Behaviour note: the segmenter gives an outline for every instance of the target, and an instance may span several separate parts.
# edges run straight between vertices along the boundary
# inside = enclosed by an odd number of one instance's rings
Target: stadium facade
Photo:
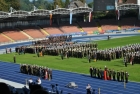
[[[20,26],[26,26],[43,25],[51,25],[53,23],[57,23],[57,24],[61,23],[70,22],[71,25],[72,23],[72,21],[84,21],[84,15],[88,15],[89,13],[93,11],[91,7],[90,9],[87,5],[88,4],[84,4],[78,0],[75,0],[71,2],[67,7],[68,8],[59,8],[59,6],[56,6],[56,9],[52,10],[41,9],[37,9],[34,5],[34,7],[33,11],[27,12],[29,11],[19,10],[14,10],[11,6],[9,14],[8,12],[0,11],[0,26],[1,30],[3,28],[14,28]]]

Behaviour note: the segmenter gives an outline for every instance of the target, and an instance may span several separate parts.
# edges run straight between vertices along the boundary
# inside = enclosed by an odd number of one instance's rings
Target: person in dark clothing
[[[46,91],[47,90],[40,89],[35,90],[32,94],[51,94]]]
[[[25,85],[23,88],[24,94],[28,94],[29,91]]]
[[[61,59],[63,60],[64,59],[63,50],[61,53]]]
[[[0,82],[0,94],[11,94],[10,90],[7,84],[2,82]]]
[[[103,71],[100,67],[100,79],[103,79]]]
[[[116,73],[113,69],[112,73],[113,79],[114,82],[116,80],[115,75],[116,77]]]
[[[97,72],[97,76],[99,80],[100,78],[100,71],[98,67]]]
[[[16,62],[16,58],[15,54],[13,58],[14,62],[15,64]]]
[[[110,40],[110,36],[109,35],[107,36],[108,40]]]
[[[41,89],[42,89],[41,85],[35,84],[31,87],[30,92],[30,94],[33,94],[36,90]],[[39,94],[41,94],[40,92]]]
[[[86,87],[87,93],[85,94],[91,94],[92,87],[91,87],[89,83]]]
[[[125,67],[127,67],[127,62],[125,62]]]
[[[53,84],[51,84],[52,90],[50,91],[55,92],[56,90],[55,89],[55,85]]]
[[[56,85],[56,94],[60,94],[60,89],[57,83]]]
[[[125,67],[127,67],[127,64],[126,57],[125,55],[124,60]]]
[[[112,72],[111,69],[107,70],[109,71],[109,80],[111,80],[111,76]]]
[[[5,50],[7,55],[7,48]]]
[[[120,82],[120,73],[121,72],[117,71],[117,81]]]
[[[93,76],[93,69],[90,65],[90,71],[89,69],[90,75],[92,78]]]
[[[88,61],[90,64],[91,60],[91,57],[89,53],[88,57]]]
[[[124,73],[125,72],[121,71],[121,82],[124,82]]]
[[[125,72],[125,83],[128,83],[128,76],[129,76],[128,72]]]

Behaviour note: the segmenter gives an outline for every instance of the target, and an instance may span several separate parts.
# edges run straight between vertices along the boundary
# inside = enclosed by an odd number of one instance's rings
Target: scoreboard
[[[93,10],[96,11],[108,11],[115,10],[115,0],[94,0],[94,5]]]

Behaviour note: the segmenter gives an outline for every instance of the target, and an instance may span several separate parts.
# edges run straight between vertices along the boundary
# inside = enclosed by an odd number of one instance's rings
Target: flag
[[[72,24],[72,13],[70,13],[70,24]]]
[[[120,18],[120,11],[118,9],[117,13],[118,17],[118,21]]]
[[[89,14],[89,22],[91,22],[92,15],[90,11]]]
[[[50,25],[52,25],[52,14],[50,14]]]

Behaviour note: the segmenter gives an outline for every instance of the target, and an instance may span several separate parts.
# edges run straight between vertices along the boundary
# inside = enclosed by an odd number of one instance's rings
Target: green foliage
[[[10,7],[12,7],[17,10],[19,9],[20,5],[20,4],[19,0],[0,0],[0,11],[9,11]]]
[[[65,3],[65,7],[67,7],[69,5],[70,1],[71,0],[66,0]]]
[[[88,7],[92,8],[93,6],[93,2],[92,2],[88,4]]]
[[[64,8],[65,4],[62,0],[54,0],[54,10],[58,4],[59,9],[60,8]]]
[[[86,0],[80,0],[81,2],[85,4]]]
[[[113,60],[109,62],[110,61],[100,61],[88,63],[88,62],[87,58],[77,59],[79,58],[72,58],[61,60],[61,57],[59,56],[49,56],[45,55],[44,57],[40,57],[38,58],[36,54],[30,54],[20,55],[16,54],[16,58],[18,63],[27,64],[35,64],[43,66],[47,66],[51,68],[56,69],[68,71],[82,73],[89,74],[89,66],[93,66],[97,68],[101,68],[103,69],[105,65],[109,68],[112,69],[117,70],[121,70],[128,71],[128,72],[130,75],[129,79],[132,81],[138,81],[140,82],[139,76],[138,76],[140,73],[140,71],[138,71],[140,68],[139,64],[134,64],[133,66],[128,64],[128,67],[124,67],[123,63],[123,59],[119,59]],[[133,36],[135,37],[130,37],[122,38],[107,40],[99,41],[95,41],[98,43],[99,49],[112,48],[112,47],[121,46],[128,44],[136,43],[140,43],[140,36]],[[0,55],[0,60],[3,61],[13,62],[13,57],[15,53],[11,53],[13,54],[4,54]]]
[[[0,0],[0,11],[8,11],[8,5],[4,0]]]

